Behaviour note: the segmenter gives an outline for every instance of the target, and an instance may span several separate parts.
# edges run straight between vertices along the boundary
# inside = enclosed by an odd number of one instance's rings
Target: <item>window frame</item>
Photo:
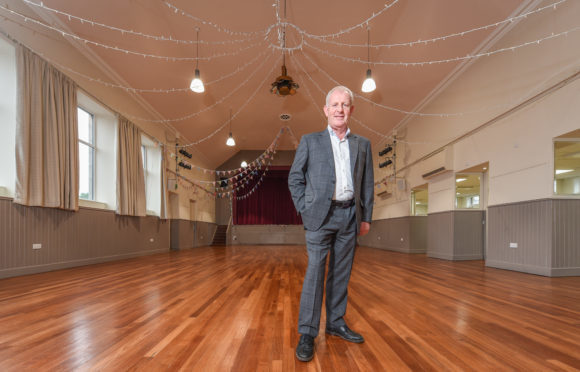
[[[454,210],[461,210],[465,211],[472,210],[476,211],[479,210],[484,210],[483,203],[483,197],[482,193],[483,183],[483,172],[457,172],[454,176],[454,186],[455,184],[454,193]],[[479,177],[479,191],[477,195],[478,198],[478,207],[458,207],[457,188],[458,184],[457,179],[460,176],[475,176]],[[474,195],[469,198],[473,199],[476,195]]]
[[[90,166],[89,177],[90,178],[89,185],[89,198],[82,198],[80,192],[80,180],[79,183],[79,199],[93,201],[95,201],[96,193],[96,161],[97,157],[96,134],[96,128],[95,113],[90,110],[79,104],[77,107],[77,116],[78,114],[78,110],[81,110],[88,114],[90,118],[90,125],[89,136],[90,142],[82,140],[79,135],[78,141],[79,145],[82,144],[90,148],[89,157]]]
[[[580,198],[580,193],[557,193],[556,188],[556,155],[556,142],[567,142],[580,143],[580,137],[557,137],[552,139],[552,196],[556,198]]]

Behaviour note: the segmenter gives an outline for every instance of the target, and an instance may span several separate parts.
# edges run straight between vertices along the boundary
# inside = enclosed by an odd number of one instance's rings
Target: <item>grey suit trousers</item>
[[[321,228],[315,231],[306,231],[306,239],[308,255],[308,264],[302,290],[298,326],[298,332],[316,337],[319,331],[324,285],[324,279],[327,256],[329,256],[328,271],[326,282],[326,324],[336,328],[345,324],[343,317],[346,311],[347,303],[347,289],[353,261],[356,241],[356,224],[355,207],[342,208],[332,206]]]

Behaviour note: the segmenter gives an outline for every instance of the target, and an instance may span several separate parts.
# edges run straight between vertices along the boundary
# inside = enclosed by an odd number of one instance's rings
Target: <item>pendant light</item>
[[[284,23],[282,31],[282,47],[283,63],[281,69],[281,74],[271,85],[270,92],[279,96],[284,97],[290,95],[296,95],[299,85],[293,81],[292,77],[289,76],[287,70],[285,63],[286,43],[286,0],[284,0]]]
[[[191,82],[190,87],[191,90],[196,93],[203,93],[205,90],[203,82],[201,79],[200,74],[198,67],[199,55],[199,29],[200,28],[196,27],[197,36],[196,49],[196,63],[195,74],[194,78]]]
[[[235,146],[235,141],[232,135],[231,128],[231,123],[232,119],[231,108],[230,111],[230,119],[229,123],[230,129],[229,136],[226,142],[226,145],[229,146]]]
[[[370,28],[367,28],[368,36],[367,42],[368,54],[368,68],[366,74],[366,78],[363,83],[361,88],[362,92],[367,93],[374,91],[376,88],[376,84],[373,78],[372,78],[370,66]]]

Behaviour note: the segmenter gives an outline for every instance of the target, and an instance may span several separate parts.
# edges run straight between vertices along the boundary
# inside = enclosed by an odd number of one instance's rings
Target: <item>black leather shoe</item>
[[[363,343],[364,339],[361,335],[349,329],[347,325],[345,325],[338,327],[334,328],[334,327],[327,326],[325,332],[328,334],[340,337],[347,341],[355,343]]]
[[[297,346],[295,354],[297,359],[301,361],[306,362],[311,361],[314,355],[314,339],[312,336],[304,334],[305,335],[301,335],[299,342]]]

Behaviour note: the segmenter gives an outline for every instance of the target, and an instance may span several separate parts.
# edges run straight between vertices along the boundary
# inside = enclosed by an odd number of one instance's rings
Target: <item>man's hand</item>
[[[359,236],[363,236],[367,234],[369,232],[370,228],[370,223],[362,221],[360,225]]]

